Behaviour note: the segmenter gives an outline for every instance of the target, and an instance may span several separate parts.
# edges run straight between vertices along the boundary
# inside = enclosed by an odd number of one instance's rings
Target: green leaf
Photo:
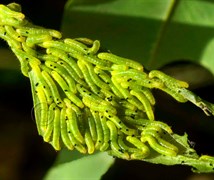
[[[78,153],[80,152],[74,151],[62,150],[59,155],[55,166],[51,168],[44,179],[48,180],[57,179],[88,179],[90,176],[90,179],[99,179],[106,173],[110,166],[114,163],[115,159],[107,154],[106,152],[102,152],[96,153],[92,155],[85,155]]]
[[[189,60],[193,62],[198,63],[209,69],[214,74],[214,68],[213,54],[214,43],[213,39],[214,35],[214,5],[212,0],[165,0],[161,1],[153,0],[135,0],[134,2],[130,0],[116,0],[112,1],[102,0],[98,1],[92,0],[85,1],[81,0],[72,1],[67,3],[62,24],[62,29],[65,35],[75,37],[83,36],[89,38],[101,40],[102,46],[108,48],[115,54],[140,61],[149,69],[158,69],[171,62],[182,60]]]
[[[194,172],[205,173],[213,172],[213,164],[214,160],[212,157],[208,156],[209,157],[203,156],[207,158],[200,157],[196,154],[195,150],[190,147],[188,143],[188,138],[187,134],[185,134],[182,136],[180,136],[176,134],[172,135],[172,137],[178,144],[176,145],[179,146],[179,153],[178,155],[173,157],[173,156],[155,155],[155,153],[149,158],[143,160],[151,163],[169,165],[174,165],[179,164],[192,166],[192,169]]]

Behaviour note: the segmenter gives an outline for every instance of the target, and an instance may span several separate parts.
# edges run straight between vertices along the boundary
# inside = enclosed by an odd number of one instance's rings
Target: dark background
[[[53,164],[57,154],[49,144],[43,142],[41,137],[38,136],[32,110],[33,105],[29,80],[16,70],[8,70],[0,69],[0,119],[1,123],[0,128],[0,179],[41,179],[50,166]],[[175,132],[182,135],[183,132],[188,132],[190,140],[194,142],[195,148],[199,154],[207,154],[214,155],[214,133],[213,131],[214,117],[208,117],[196,107],[190,103],[181,104],[176,102],[163,93],[155,91],[155,95],[157,99],[156,112],[157,119],[164,119],[168,124],[172,126]],[[171,166],[155,165],[138,161],[131,161],[129,162],[117,159],[114,165],[107,174],[103,176],[103,179],[153,179],[187,179],[191,180],[200,179],[210,180],[214,178],[213,174],[204,175],[206,174],[196,175],[191,172],[190,167],[182,166]],[[36,0],[32,1],[24,0],[16,0],[16,2],[21,4],[24,12],[35,24],[50,28],[60,29],[60,27],[65,0],[58,1],[46,0]],[[213,97],[214,88],[213,84],[200,88],[194,89],[195,93],[208,100],[214,103],[214,95]],[[6,44],[0,40],[0,45],[6,48]],[[0,1],[4,4],[10,3],[10,1]],[[168,68],[176,66],[172,64]]]

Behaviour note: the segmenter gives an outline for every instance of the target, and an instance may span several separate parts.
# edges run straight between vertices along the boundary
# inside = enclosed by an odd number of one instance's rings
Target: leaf
[[[80,152],[74,151],[62,150],[59,155],[55,166],[51,168],[49,172],[47,174],[44,179],[48,180],[57,179],[88,179],[90,176],[90,179],[99,179],[103,176],[102,175],[106,173],[110,166],[114,163],[115,159],[108,155],[104,152],[100,152],[92,155],[85,155],[78,153]]]
[[[171,156],[158,155],[154,155],[150,158],[146,159],[144,159],[144,161],[157,164],[172,165],[174,165],[179,164],[192,166],[192,169],[194,172],[205,173],[213,172],[213,163],[214,159],[212,157],[208,156],[203,156],[199,157],[196,153],[195,150],[190,147],[188,143],[188,138],[187,134],[185,134],[182,136],[176,135],[178,134],[173,134],[172,138],[178,143],[177,146],[181,146],[179,148],[179,154],[176,156]]]
[[[135,0],[134,2],[129,0],[125,0],[103,1],[103,0],[96,3],[90,3],[84,4],[84,3],[76,5],[70,1],[66,4],[62,26],[62,31],[65,36],[74,37],[78,37],[82,36],[94,39],[100,39],[102,47],[107,48],[115,54],[140,61],[145,65],[148,61],[152,48],[162,23],[161,22],[165,20],[169,10],[172,4],[171,0],[167,0],[159,3],[155,0],[150,1],[140,0]]]
[[[64,18],[62,24],[62,29],[65,35],[75,37],[83,36],[95,39],[100,39],[103,46],[109,49],[114,53],[125,57],[137,60],[144,64],[147,69],[155,69],[160,68],[169,63],[181,60],[189,60],[202,65],[214,73],[213,49],[214,45],[213,36],[214,38],[214,3],[210,0],[178,0],[166,0],[162,1],[150,0],[135,0],[134,2],[129,0],[120,0],[108,1],[104,0],[100,1],[81,1],[75,0],[77,1],[69,1],[65,9]]]

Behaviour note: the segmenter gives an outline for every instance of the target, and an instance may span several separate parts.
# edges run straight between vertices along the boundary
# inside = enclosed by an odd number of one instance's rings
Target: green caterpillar
[[[148,160],[155,155],[166,156],[171,158],[180,156],[181,151],[177,141],[171,141],[174,134],[168,125],[155,119],[154,111],[155,99],[150,89],[156,88],[166,92],[180,102],[185,102],[190,100],[197,105],[204,103],[201,99],[194,99],[195,96],[187,90],[188,84],[170,77],[162,72],[158,71],[144,72],[143,66],[139,63],[132,60],[120,57],[108,52],[102,52],[99,40],[93,41],[86,38],[68,39],[70,38],[62,39],[61,33],[55,30],[47,29],[33,25],[25,19],[25,15],[20,12],[21,7],[17,4],[13,3],[6,6],[0,4],[0,37],[7,42],[14,53],[20,61],[22,74],[30,78],[35,107],[36,123],[39,134],[58,151],[65,146],[70,150],[75,149],[82,153],[93,154],[96,150],[103,151],[108,151],[110,155],[127,160],[144,159]],[[213,106],[205,103],[202,109],[213,114]],[[39,105],[40,110],[36,109]]]

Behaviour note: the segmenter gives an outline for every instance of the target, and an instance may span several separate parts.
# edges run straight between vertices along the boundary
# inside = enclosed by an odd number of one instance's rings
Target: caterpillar
[[[194,103],[205,111],[214,114],[213,106],[198,98],[193,93],[186,90],[188,83],[173,78],[160,71],[154,70],[147,73],[142,65],[138,62],[103,51],[100,47],[100,41],[83,38],[72,39],[68,38],[63,39],[59,31],[44,28],[32,25],[21,11],[21,7],[17,4],[12,3],[6,6],[0,4],[0,38],[6,41],[14,53],[20,61],[22,74],[30,79],[34,103],[35,108],[36,120],[36,124],[39,134],[43,137],[44,141],[50,143],[57,152],[62,148],[65,147],[71,150],[75,149],[82,153],[92,154],[96,151],[107,151],[109,154],[122,159],[131,160],[139,159],[144,160],[150,160],[155,156],[159,156],[162,158],[181,157],[182,143],[174,137],[171,127],[164,123],[155,119],[154,112],[155,98],[152,93],[152,89],[158,89],[167,93],[180,102],[185,102],[188,100]],[[201,160],[206,161],[212,159],[202,155]],[[174,138],[172,143],[168,137]]]

